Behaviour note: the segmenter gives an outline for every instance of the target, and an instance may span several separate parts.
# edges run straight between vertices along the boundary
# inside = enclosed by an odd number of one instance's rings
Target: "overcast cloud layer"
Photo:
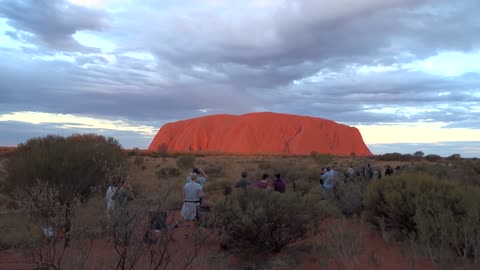
[[[480,1],[474,0],[453,1],[441,0],[378,0],[350,1],[291,0],[287,1],[259,0],[236,1],[230,0],[142,1],[114,0],[1,0],[0,5],[0,131],[0,144],[17,144],[36,130],[35,136],[49,133],[84,132],[85,126],[57,125],[53,123],[35,123],[9,117],[16,112],[33,112],[117,121],[133,126],[159,127],[166,122],[208,114],[225,113],[239,114],[255,111],[269,111],[316,116],[351,125],[375,125],[441,122],[444,129],[463,128],[480,130]],[[149,136],[135,130],[99,129],[95,131],[117,136],[126,147],[148,147]],[[466,156],[480,156],[477,142],[470,142],[471,148],[463,151]],[[386,150],[383,143],[377,152],[395,152],[395,144]],[[455,151],[450,142],[440,152]],[[462,147],[468,147],[469,142],[463,142]]]

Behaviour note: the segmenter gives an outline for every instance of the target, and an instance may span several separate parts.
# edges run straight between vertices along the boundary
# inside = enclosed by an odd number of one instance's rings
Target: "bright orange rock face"
[[[214,115],[202,117],[165,124],[159,131],[149,146],[149,150],[154,151],[166,146],[168,151],[177,152],[194,152],[198,151],[232,153],[250,153],[309,154],[313,151],[323,154],[348,155],[354,153],[358,156],[368,156],[373,155],[364,142],[358,129],[321,118],[265,112],[266,113],[252,113],[241,115]]]

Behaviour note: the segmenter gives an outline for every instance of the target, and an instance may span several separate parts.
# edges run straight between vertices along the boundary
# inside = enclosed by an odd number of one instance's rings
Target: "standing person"
[[[256,183],[256,187],[260,189],[267,189],[269,185],[268,184],[267,180],[269,177],[269,175],[265,173],[265,174],[262,175],[262,180],[257,181]]]
[[[347,170],[347,173],[350,178],[354,176],[355,172],[355,171],[352,167],[351,165]]]
[[[184,202],[181,210],[181,214],[184,219],[187,223],[187,227],[190,228],[190,223],[196,219],[197,215],[197,207],[200,203],[200,200],[203,196],[203,187],[196,182],[197,178],[197,173],[192,173],[190,177],[191,181],[185,184],[183,189],[184,193]],[[184,235],[184,239],[188,239],[188,232]]]
[[[205,183],[208,179],[208,177],[202,168],[193,168],[192,173],[194,173],[197,175],[196,182],[197,183],[201,185],[203,189]],[[186,177],[186,183],[191,182],[191,173],[190,175]],[[201,205],[203,201],[203,197],[201,197],[199,201]]]
[[[335,171],[333,170],[329,167],[327,167],[326,171],[322,176],[323,183],[322,185],[325,190],[326,190],[327,198],[332,199],[333,199],[334,195],[335,179]]]
[[[201,185],[203,187],[205,183],[208,179],[208,177],[202,168],[193,168],[191,172],[197,174],[197,178],[196,182]],[[191,174],[189,174],[186,178],[186,183],[191,182]]]
[[[245,171],[244,170],[241,174],[241,179],[235,183],[235,188],[243,188],[245,192],[248,185],[249,186],[251,183],[246,179],[248,175],[249,174]]]
[[[275,178],[272,185],[273,186],[273,190],[281,193],[285,193],[286,189],[286,184],[281,178],[281,174],[279,173],[274,174]]]
[[[119,187],[117,191],[112,198],[115,202],[114,203],[112,219],[113,220],[112,224],[113,226],[114,240],[119,244],[128,245],[129,240],[135,224],[134,219],[134,213],[130,209],[130,201],[134,200],[134,195],[131,187],[127,181],[123,180],[119,180]]]
[[[114,200],[113,198],[116,193],[118,190],[118,186],[119,182],[118,177],[113,177],[111,185],[108,188],[106,192],[106,198],[105,196],[106,202],[107,212],[107,216],[109,220],[111,219],[115,201]]]

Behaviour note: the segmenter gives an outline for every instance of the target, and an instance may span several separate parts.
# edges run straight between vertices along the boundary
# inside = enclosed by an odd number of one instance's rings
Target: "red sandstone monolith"
[[[166,147],[169,152],[195,152],[200,151],[222,153],[228,153],[265,154],[269,153],[280,154],[309,154],[313,151],[323,154],[346,155],[368,156],[373,155],[364,142],[358,129],[321,118],[267,112],[253,113],[241,115],[213,115],[164,124],[156,135],[149,147],[149,151],[156,151],[162,147]]]

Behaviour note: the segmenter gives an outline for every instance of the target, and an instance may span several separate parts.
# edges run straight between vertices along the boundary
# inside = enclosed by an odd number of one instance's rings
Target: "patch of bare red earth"
[[[380,269],[397,270],[403,270],[412,269],[412,265],[402,253],[400,244],[386,243],[376,231],[365,229],[362,234],[363,250],[355,269],[362,270],[376,270]],[[89,242],[91,249],[86,265],[86,269],[112,269],[118,258],[111,239],[96,239]],[[312,239],[305,239],[286,248],[281,252],[272,256],[268,260],[287,258],[295,255],[297,263],[294,269],[303,269],[307,270],[320,269],[316,258],[310,250]],[[194,255],[194,238],[183,239],[184,234],[191,231],[184,225],[176,229],[173,235],[174,239],[169,249],[172,255],[172,262],[167,269],[183,269],[185,257]],[[31,261],[27,250],[7,250],[0,252],[0,269],[19,270],[34,269],[35,265]],[[216,237],[212,235],[202,246],[196,258],[205,258],[221,252]],[[225,269],[244,269],[248,264],[247,259],[240,256],[230,255],[224,265]],[[414,269],[421,270],[428,270],[435,269],[431,262],[424,258],[417,262]],[[328,270],[342,270],[346,268],[339,259],[333,259],[328,266]],[[64,260],[78,257],[83,251],[75,247],[75,241]],[[193,263],[188,269],[201,270],[209,269],[208,261],[204,259],[204,263]],[[139,261],[133,269],[149,269],[147,258]],[[358,229],[360,225],[357,221],[349,225],[354,229]],[[371,258],[371,253],[375,253],[378,259],[376,265]],[[314,239],[318,244],[321,240],[321,236],[317,235]],[[327,226],[321,225],[320,234]],[[297,248],[305,251],[291,252]],[[174,216],[179,217],[178,213]]]
[[[379,234],[378,232],[367,230],[362,235],[363,250],[355,269],[362,270],[376,270],[380,269],[397,270],[407,270],[411,269],[422,270],[430,270],[435,268],[427,258],[422,258],[418,260],[414,267],[409,263],[408,259],[402,253],[400,244],[392,243],[386,243]],[[298,266],[298,269],[303,269],[308,270],[319,269],[317,260],[313,254],[308,256],[302,264]],[[341,270],[346,269],[345,267],[339,259],[336,259],[329,263],[328,270]],[[372,260],[372,254],[376,253],[377,265]],[[315,239],[319,244],[321,239],[318,235]]]

